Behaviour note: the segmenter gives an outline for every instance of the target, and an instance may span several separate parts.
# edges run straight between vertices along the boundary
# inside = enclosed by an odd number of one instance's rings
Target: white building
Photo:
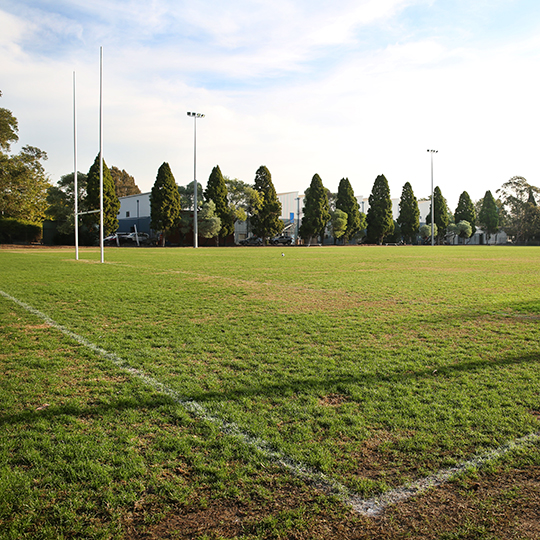
[[[119,197],[120,209],[117,218],[119,222],[119,232],[130,232],[136,227],[138,232],[145,232],[150,234],[150,192]]]
[[[278,193],[277,197],[281,204],[282,210],[280,218],[284,223],[283,233],[296,239],[298,228],[303,216],[304,196],[297,191],[291,191],[293,192]],[[248,231],[249,223],[245,222],[235,222],[235,244],[252,234]]]

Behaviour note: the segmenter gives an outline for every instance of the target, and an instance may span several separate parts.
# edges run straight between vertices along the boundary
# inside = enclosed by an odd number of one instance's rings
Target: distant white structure
[[[418,205],[420,214],[419,220],[421,225],[426,222],[426,218],[429,213],[431,204],[430,200],[424,200],[422,201],[418,201]],[[365,197],[361,195],[356,197],[358,201],[360,211],[367,215],[369,207],[369,198],[365,198]],[[399,208],[400,198],[392,198],[392,209],[393,219],[396,220],[399,216]]]
[[[303,217],[304,195],[297,191],[278,193],[277,197],[281,204],[282,210],[280,218],[284,223],[283,233],[296,239],[299,225]],[[251,231],[248,231],[249,223],[245,222],[236,222],[234,234],[236,244],[248,237]]]
[[[150,192],[119,197],[120,209],[117,218],[119,222],[119,232],[130,232],[136,226],[138,232],[145,232],[150,234]]]

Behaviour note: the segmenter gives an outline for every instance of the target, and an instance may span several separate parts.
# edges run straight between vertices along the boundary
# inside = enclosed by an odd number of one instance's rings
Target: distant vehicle
[[[242,245],[248,246],[250,245],[254,245],[259,246],[257,245],[262,245],[263,242],[262,239],[254,236],[252,236],[248,238],[240,241],[239,244]]]
[[[133,245],[137,245],[136,233],[117,232],[108,236],[104,240],[104,244],[111,246]],[[138,233],[139,245],[148,245],[150,242],[150,238],[148,234],[140,232]]]
[[[127,243],[131,243],[135,245],[137,244],[137,236],[140,245],[149,245],[150,243],[150,238],[148,234],[143,232],[139,232],[137,233],[133,232],[126,236],[125,241]]]
[[[270,240],[270,243],[274,245],[291,245],[293,240],[292,237],[284,235],[280,235],[275,237]]]
[[[105,245],[120,245],[124,244],[128,240],[126,240],[130,233],[121,232],[117,232],[110,235],[104,238],[104,241],[103,239]]]

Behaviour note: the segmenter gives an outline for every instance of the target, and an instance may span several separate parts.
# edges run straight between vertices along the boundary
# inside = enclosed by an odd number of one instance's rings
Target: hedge
[[[0,221],[0,243],[25,243],[40,242],[43,234],[42,228],[42,224],[37,224],[26,221],[13,218],[2,218]]]

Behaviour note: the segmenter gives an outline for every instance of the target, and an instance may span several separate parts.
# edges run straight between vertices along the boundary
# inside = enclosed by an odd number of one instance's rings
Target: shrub
[[[42,225],[14,218],[4,218],[0,220],[0,242],[5,243],[24,242],[22,243],[40,242],[42,238]]]

